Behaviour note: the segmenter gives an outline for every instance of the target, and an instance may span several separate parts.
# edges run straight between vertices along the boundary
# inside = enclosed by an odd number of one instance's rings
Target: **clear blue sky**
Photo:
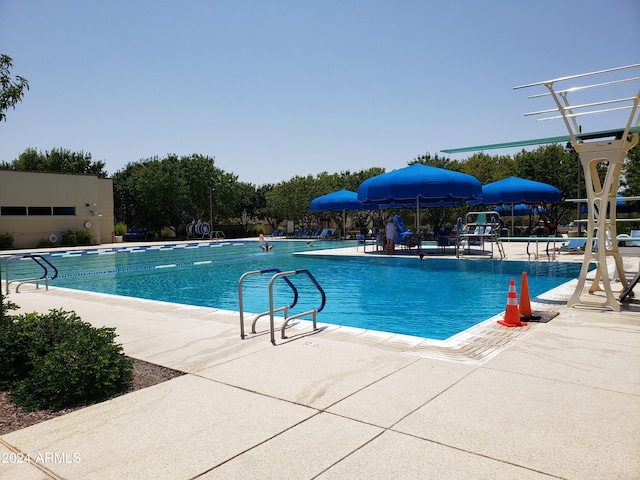
[[[103,160],[110,175],[132,162],[155,156],[201,154],[215,157],[217,167],[237,175],[240,181],[261,185],[324,172],[357,171],[372,167],[396,169],[426,152],[439,153],[441,149],[566,134],[562,122],[538,122],[524,113],[551,107],[549,103],[526,99],[531,92],[511,88],[522,84],[640,62],[640,0],[455,0],[443,1],[387,0],[170,0],[0,0],[0,52],[14,58],[13,74],[27,78],[31,87],[15,110],[7,111],[7,121],[0,124],[0,160],[11,161],[29,147],[44,151],[59,148],[88,152],[94,160]],[[449,158],[467,158],[468,153]]]

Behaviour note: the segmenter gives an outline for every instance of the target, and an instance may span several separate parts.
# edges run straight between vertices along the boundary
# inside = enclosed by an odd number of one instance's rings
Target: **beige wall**
[[[75,207],[75,215],[4,215],[0,214],[0,234],[11,233],[14,239],[14,248],[29,248],[36,247],[40,241],[48,239],[53,233],[57,238],[56,245],[60,244],[63,232],[70,230],[75,231],[88,230],[92,237],[92,244],[111,243],[114,223],[113,192],[113,181],[109,178],[105,179],[90,175],[41,173],[0,170],[0,207]],[[92,225],[88,228],[84,225],[87,221]]]

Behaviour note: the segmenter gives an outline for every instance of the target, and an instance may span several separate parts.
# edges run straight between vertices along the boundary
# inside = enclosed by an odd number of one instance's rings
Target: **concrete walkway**
[[[533,300],[533,309],[553,309],[560,314],[549,322],[511,329],[496,324],[497,316],[445,342],[323,325],[314,333],[307,322],[299,322],[288,331],[289,338],[271,346],[265,321],[258,324],[259,334],[240,340],[237,312],[132,299],[53,288],[48,291],[25,287],[9,296],[25,312],[61,308],[74,311],[94,325],[115,327],[127,355],[183,371],[188,374],[0,437],[0,479],[173,479],[395,479],[399,478],[442,479],[639,479],[640,471],[640,309],[633,303],[620,313],[563,307],[576,283],[572,282]],[[506,258],[522,258],[524,245],[511,246]],[[18,463],[19,456],[28,454],[41,463]],[[581,261],[580,256],[563,254],[559,260]],[[638,257],[624,260],[637,268]]]

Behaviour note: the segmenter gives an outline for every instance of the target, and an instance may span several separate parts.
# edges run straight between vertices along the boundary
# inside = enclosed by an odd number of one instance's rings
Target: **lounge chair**
[[[321,231],[317,238],[320,239],[326,239],[329,234],[329,230],[330,229],[326,228]]]
[[[633,238],[638,238],[638,241],[633,241],[631,244],[631,246],[636,247],[640,246],[640,230],[631,230],[631,235],[629,235]]]
[[[416,235],[407,228],[406,227],[403,220],[397,215],[393,216],[393,221],[396,226],[396,231],[395,244],[398,246],[402,246],[408,248],[410,251],[413,246],[421,248],[421,242],[417,235]]]
[[[569,242],[558,249],[562,252],[571,253],[583,253],[586,242],[586,238],[575,238],[568,241]]]
[[[437,237],[437,246],[439,251],[446,252],[446,248],[452,245],[450,241],[450,237],[447,235],[441,235]]]
[[[611,235],[611,231],[607,228],[606,230],[605,247],[606,250],[611,250],[613,246],[612,238]],[[594,239],[592,247],[593,251],[597,251],[599,247],[599,239],[597,233]]]
[[[358,234],[357,236],[356,234],[357,245],[356,250],[357,252],[360,246],[364,247],[363,248],[363,251],[366,252],[366,248],[368,244],[366,236],[363,234]]]
[[[147,228],[140,228],[136,229],[131,229],[127,230],[125,237],[125,240],[146,240],[148,232]]]
[[[485,232],[485,225],[479,225],[474,228],[474,230],[470,236],[469,234],[468,241],[469,245],[473,245],[477,246],[479,245],[483,245],[484,241],[483,236]]]

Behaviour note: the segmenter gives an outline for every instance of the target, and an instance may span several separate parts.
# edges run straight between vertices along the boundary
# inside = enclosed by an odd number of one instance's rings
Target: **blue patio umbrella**
[[[618,198],[616,201],[616,211],[619,213],[631,213],[637,210],[633,208],[626,202],[625,202],[623,198]],[[585,204],[583,204],[580,209],[580,213],[584,214],[588,213],[588,206]],[[617,197],[621,197],[621,195],[617,195]]]
[[[509,205],[501,205],[496,207],[495,210],[497,212],[502,216],[529,216],[532,212],[531,207],[525,204],[518,204],[513,206]]]
[[[482,196],[482,187],[479,181],[471,175],[421,164],[415,164],[410,166],[374,177],[363,182],[358,189],[358,200],[363,203],[376,203],[381,204],[418,202],[422,205],[440,206],[444,204],[459,204],[460,201],[473,199],[480,200]]]
[[[525,203],[529,204],[546,203],[555,203],[561,201],[562,195],[559,189],[551,185],[531,180],[514,177],[510,177],[482,186],[482,203],[487,205],[490,204],[514,204]]]
[[[622,213],[628,213],[633,211],[633,210],[624,200],[620,199],[619,198],[616,202],[616,208],[617,212]]]
[[[343,237],[346,233],[345,229],[346,219],[346,211],[369,210],[379,209],[380,207],[374,204],[362,204],[357,199],[357,193],[345,189],[341,190],[317,197],[310,202],[310,211],[343,211]]]
[[[419,229],[419,207],[439,207],[459,205],[462,200],[474,200],[480,201],[482,197],[482,186],[478,179],[470,175],[462,173],[421,164],[415,164],[410,166],[374,177],[363,182],[358,189],[357,197],[360,202],[387,205],[401,205],[407,207],[411,206],[418,208],[418,231]]]
[[[543,203],[555,203],[561,201],[562,197],[560,190],[551,185],[544,183],[512,176],[498,181],[487,184],[482,187],[483,195],[482,204],[511,204],[513,210],[515,209],[514,205],[524,203],[532,204]],[[514,224],[512,213],[512,233]]]
[[[338,191],[323,195],[312,200],[310,204],[310,211],[327,211],[358,210],[364,210],[373,208],[369,205],[365,205],[359,202],[358,201],[356,192],[342,189]]]
[[[637,208],[633,207],[622,198],[618,198],[616,202],[616,211],[619,213],[631,213],[637,211]],[[618,197],[621,197],[621,195],[618,195]]]

